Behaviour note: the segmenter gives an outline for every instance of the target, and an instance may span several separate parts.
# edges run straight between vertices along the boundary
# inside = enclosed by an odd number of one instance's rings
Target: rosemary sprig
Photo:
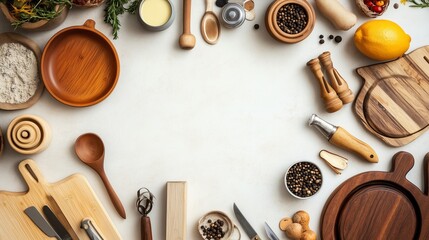
[[[141,1],[142,0],[132,0],[130,7],[126,7],[130,0],[107,0],[106,2],[104,22],[110,24],[112,27],[112,32],[114,39],[118,39],[118,35],[121,25],[119,18],[119,16],[127,12],[134,14],[135,14]]]
[[[409,2],[413,4],[414,5],[410,5],[410,7],[423,8],[429,7],[429,0],[420,0],[420,2],[419,2],[416,0],[406,0]]]

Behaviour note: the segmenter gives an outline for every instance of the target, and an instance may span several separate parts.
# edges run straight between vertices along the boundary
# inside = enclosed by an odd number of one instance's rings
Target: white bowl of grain
[[[22,35],[16,33],[9,32],[0,34],[0,110],[15,110],[27,108],[37,102],[43,92],[44,86],[40,76],[40,64],[41,50],[37,44],[32,40]]]

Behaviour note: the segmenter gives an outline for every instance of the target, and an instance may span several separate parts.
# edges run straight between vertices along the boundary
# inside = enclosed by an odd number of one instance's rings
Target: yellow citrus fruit
[[[402,56],[408,49],[410,45],[411,37],[407,34],[404,31],[400,26],[393,22],[388,20],[370,20],[361,25],[356,31],[354,35],[354,43],[358,50],[368,57],[377,60],[381,61],[394,59]]]

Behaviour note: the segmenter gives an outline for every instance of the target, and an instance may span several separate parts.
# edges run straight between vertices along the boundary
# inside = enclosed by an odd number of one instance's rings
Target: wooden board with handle
[[[0,239],[49,239],[29,218],[23,211],[27,208],[34,205],[41,213],[43,205],[47,205],[52,208],[54,213],[60,220],[73,238],[82,240],[89,239],[84,230],[80,228],[81,221],[85,218],[90,218],[100,233],[109,239],[122,239],[93,191],[85,177],[79,174],[75,174],[53,184],[47,183],[33,160],[28,159],[20,162],[18,168],[28,186],[28,192],[12,192],[0,191]]]
[[[362,67],[356,70],[359,75],[364,79],[364,83],[355,102],[355,112],[368,130],[388,144],[397,147],[405,145],[414,140],[421,135],[428,129],[429,123],[429,46],[424,46],[394,61]]]
[[[374,239],[429,240],[429,199],[428,193],[429,187],[429,153],[425,155],[424,168],[424,179],[425,187],[423,192],[409,181],[406,178],[406,174],[410,171],[414,164],[413,156],[409,153],[405,152],[399,152],[393,156],[392,172],[372,171],[359,174],[347,180],[335,189],[329,198],[324,207],[320,221],[321,225],[321,235],[322,239],[336,240],[355,239],[361,239],[363,240]]]

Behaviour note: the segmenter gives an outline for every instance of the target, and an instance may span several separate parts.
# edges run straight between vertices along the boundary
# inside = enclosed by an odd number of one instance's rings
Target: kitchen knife
[[[92,223],[91,220],[86,218],[87,219],[83,219],[81,223],[81,228],[85,230],[90,240],[103,240],[99,233]]]
[[[233,207],[235,215],[243,229],[251,240],[261,240],[261,239],[256,232],[245,218],[238,208],[235,203],[234,203]]]
[[[50,206],[45,205],[42,209],[44,214],[46,218],[49,223],[54,229],[61,238],[63,240],[72,240],[71,236],[70,235],[67,231],[63,225],[49,207]]]
[[[274,232],[266,222],[265,223],[265,230],[270,240],[279,240],[279,239]]]
[[[31,206],[24,210],[25,214],[30,218],[39,229],[49,237],[54,237],[58,240],[62,240],[58,234],[55,231],[44,218],[38,210],[33,206]]]

